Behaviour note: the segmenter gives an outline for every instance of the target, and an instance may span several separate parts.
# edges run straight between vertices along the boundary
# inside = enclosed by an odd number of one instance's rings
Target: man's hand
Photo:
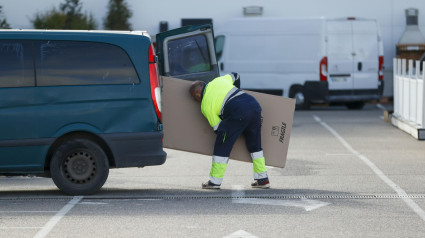
[[[238,73],[232,72],[231,74],[234,80],[234,84],[233,82],[234,86],[236,86],[238,88],[240,88],[240,77]]]

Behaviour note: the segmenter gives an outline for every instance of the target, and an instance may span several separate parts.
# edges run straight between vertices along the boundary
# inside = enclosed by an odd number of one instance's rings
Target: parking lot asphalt
[[[383,120],[382,105],[369,104],[362,110],[347,110],[343,107],[316,107],[307,111],[296,111],[285,169],[268,167],[272,188],[268,190],[256,190],[249,187],[252,177],[252,164],[230,160],[221,191],[208,191],[200,189],[201,182],[207,180],[211,162],[210,156],[166,149],[169,157],[163,166],[111,170],[107,183],[100,192],[89,196],[66,196],[59,191],[50,179],[33,177],[0,177],[0,237],[422,237],[425,232],[425,141],[419,141]]]

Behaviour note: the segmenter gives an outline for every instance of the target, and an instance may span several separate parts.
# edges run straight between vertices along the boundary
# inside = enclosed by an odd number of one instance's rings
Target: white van
[[[219,26],[216,30],[215,47],[221,73],[238,72],[241,76],[241,87],[245,89],[296,98],[298,108],[308,108],[311,103],[327,103],[332,102],[345,103],[349,109],[361,109],[366,101],[381,99],[383,88],[383,45],[377,20],[371,19],[358,19],[354,18],[334,19],[319,18],[301,19],[271,18],[254,17],[233,19]]]

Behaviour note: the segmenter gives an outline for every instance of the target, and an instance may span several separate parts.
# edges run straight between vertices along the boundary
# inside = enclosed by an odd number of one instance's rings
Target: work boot
[[[259,188],[266,189],[270,188],[270,183],[268,178],[264,178],[266,179],[256,179],[251,185],[252,188]]]
[[[207,182],[202,183],[202,189],[220,189],[220,185],[215,184],[209,181]]]

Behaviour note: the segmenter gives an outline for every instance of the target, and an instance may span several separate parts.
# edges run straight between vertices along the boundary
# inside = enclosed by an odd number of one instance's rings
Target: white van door
[[[326,40],[328,63],[328,78],[329,90],[351,90],[353,87],[353,48],[352,25],[352,21],[331,20],[327,20],[326,29],[327,36]]]
[[[377,26],[376,21],[366,20],[356,20],[352,22],[353,36],[354,68],[354,72],[353,89],[378,89],[379,52],[379,45],[378,30]]]
[[[327,44],[328,66],[328,81],[330,90],[347,90],[370,89],[378,89],[379,45],[378,31],[376,22],[372,20],[327,20]]]

